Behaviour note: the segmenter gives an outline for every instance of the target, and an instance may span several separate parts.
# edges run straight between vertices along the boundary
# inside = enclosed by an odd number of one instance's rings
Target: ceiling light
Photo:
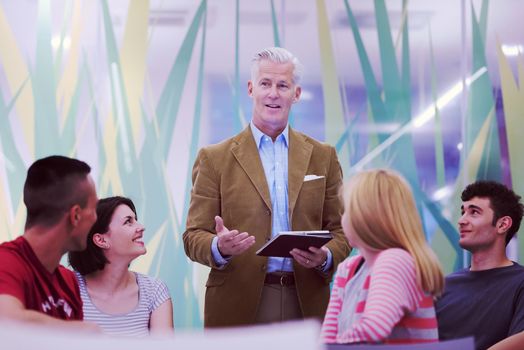
[[[507,56],[516,56],[520,54],[524,53],[524,47],[521,45],[502,45],[502,49],[503,53]]]

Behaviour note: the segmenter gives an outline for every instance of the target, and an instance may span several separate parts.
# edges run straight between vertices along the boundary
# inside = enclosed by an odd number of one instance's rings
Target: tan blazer
[[[191,260],[212,267],[206,285],[204,316],[204,327],[220,327],[250,324],[254,322],[264,282],[268,259],[254,254],[271,236],[271,199],[261,160],[249,125],[243,132],[221,143],[201,149],[193,167],[193,186],[186,228],[183,238],[186,253]],[[342,183],[342,173],[334,148],[289,128],[288,183],[289,219],[292,230],[330,230],[335,237],[327,246],[333,254],[333,267],[327,275],[312,269],[307,269],[295,263],[294,270],[297,291],[303,316],[323,319],[329,298],[329,284],[337,265],[348,256],[350,249],[340,225],[342,206],[339,197],[339,189]],[[215,233],[214,215],[221,215],[227,228],[247,232],[255,236],[256,242],[247,252],[233,257],[223,269],[218,269],[211,255],[211,243]],[[316,175],[325,177],[304,182],[305,175]]]

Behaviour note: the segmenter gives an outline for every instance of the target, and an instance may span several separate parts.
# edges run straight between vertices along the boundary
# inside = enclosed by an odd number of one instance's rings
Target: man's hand
[[[223,219],[219,216],[215,216],[215,229],[217,233],[218,240],[217,244],[221,255],[226,256],[238,255],[244,252],[252,246],[255,242],[255,236],[250,235],[246,232],[239,233],[239,230],[230,230],[224,226]]]
[[[317,267],[321,265],[326,261],[327,257],[327,249],[329,248],[323,247],[319,248],[313,247],[309,247],[309,251],[302,250],[298,249],[291,249],[290,253],[297,262],[301,265],[307,268],[313,268]]]

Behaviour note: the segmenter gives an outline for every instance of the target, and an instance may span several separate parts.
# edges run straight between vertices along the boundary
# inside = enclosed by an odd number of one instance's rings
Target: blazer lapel
[[[248,176],[252,183],[259,193],[269,210],[272,208],[270,196],[266,178],[258,150],[249,125],[245,130],[238,135],[235,140],[237,144],[232,147],[232,153]]]
[[[288,190],[289,212],[289,217],[291,218],[301,188],[308,168],[313,148],[312,144],[308,143],[302,135],[289,128],[289,145],[288,168]]]

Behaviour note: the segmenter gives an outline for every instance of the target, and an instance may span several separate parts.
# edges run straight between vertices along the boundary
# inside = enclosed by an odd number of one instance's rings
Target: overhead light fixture
[[[440,201],[446,199],[451,195],[453,190],[452,186],[444,186],[435,191],[431,196],[434,201]]]
[[[399,129],[383,142],[377,146],[352,167],[355,172],[360,170],[401,137],[401,136],[415,128],[419,128],[435,117],[435,108],[442,109],[461,93],[465,87],[461,80],[459,81],[437,99],[437,102],[432,104],[421,113]],[[482,67],[465,80],[465,85],[469,86],[488,71],[486,67]]]
[[[59,36],[54,36],[51,40],[51,45],[54,51],[59,49],[62,38]],[[70,47],[71,43],[71,39],[69,36],[65,36],[63,39],[62,46],[64,50],[68,50]]]
[[[503,44],[502,47],[502,52],[507,56],[516,56],[524,53],[524,46],[522,45],[509,45]]]

